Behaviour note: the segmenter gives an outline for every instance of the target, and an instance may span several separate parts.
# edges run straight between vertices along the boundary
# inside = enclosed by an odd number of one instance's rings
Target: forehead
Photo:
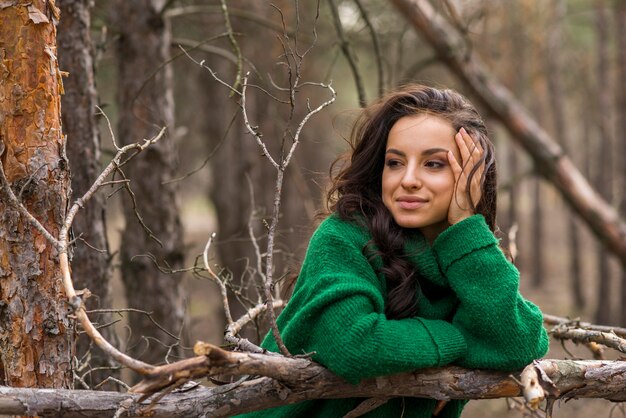
[[[387,141],[387,148],[405,147],[409,146],[411,147],[424,148],[439,147],[449,149],[457,148],[454,139],[455,131],[451,123],[439,116],[421,114],[402,117],[393,125],[389,133]]]

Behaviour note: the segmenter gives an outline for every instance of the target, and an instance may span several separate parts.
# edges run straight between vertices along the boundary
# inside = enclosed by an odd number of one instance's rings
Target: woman
[[[331,212],[313,235],[292,297],[277,322],[285,343],[291,353],[315,353],[312,358],[352,384],[365,378],[451,364],[472,368],[517,370],[546,353],[549,344],[539,309],[518,294],[519,273],[503,254],[493,233],[496,227],[496,170],[493,148],[482,120],[472,105],[456,92],[411,84],[387,96],[363,112],[353,131],[353,150],[349,162],[334,179],[328,197]],[[346,399],[309,401],[253,414],[271,417],[343,417],[364,399]],[[431,417],[436,408],[436,400],[403,397],[393,399],[365,415],[369,417]],[[449,401],[437,416],[447,418],[458,417],[466,401]],[[262,344],[270,350],[278,351],[271,332]]]

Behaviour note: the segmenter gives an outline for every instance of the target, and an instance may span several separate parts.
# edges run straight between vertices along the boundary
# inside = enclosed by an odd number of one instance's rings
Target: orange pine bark
[[[60,16],[53,0],[14,0],[0,2],[0,137],[5,149],[0,157],[9,183],[24,205],[53,235],[57,236],[66,210],[69,179],[67,161],[64,155],[65,141],[61,130],[60,99],[63,89],[56,57],[56,23]],[[69,387],[71,383],[70,365],[72,352],[71,327],[62,287],[56,249],[9,204],[5,192],[0,193],[0,354],[4,375],[4,383],[11,386],[40,387]]]

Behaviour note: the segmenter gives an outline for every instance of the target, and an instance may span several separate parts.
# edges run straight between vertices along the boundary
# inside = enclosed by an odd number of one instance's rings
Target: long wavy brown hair
[[[409,231],[397,225],[382,200],[382,177],[387,139],[392,126],[402,117],[420,114],[432,115],[448,120],[457,132],[463,126],[474,140],[480,143],[484,151],[481,161],[471,168],[468,175],[468,184],[481,163],[486,164],[481,181],[482,194],[477,206],[471,203],[473,212],[483,215],[492,231],[496,230],[496,170],[494,150],[483,121],[473,105],[459,93],[448,89],[439,89],[422,85],[407,85],[387,95],[362,111],[354,125],[350,139],[351,152],[338,158],[333,165],[343,162],[341,170],[333,177],[331,168],[331,186],[327,195],[327,207],[338,214],[342,219],[365,223],[372,236],[372,240],[363,250],[368,257],[380,256],[384,262],[381,272],[386,279],[387,295],[385,314],[390,319],[398,319],[416,316],[419,297],[423,294],[429,294],[434,288],[421,278],[420,274],[408,260],[404,250],[404,244]],[[465,193],[470,193],[469,186]]]

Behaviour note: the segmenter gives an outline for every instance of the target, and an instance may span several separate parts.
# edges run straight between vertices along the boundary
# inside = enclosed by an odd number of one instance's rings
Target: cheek
[[[433,180],[431,184],[432,184],[433,189],[443,196],[452,196],[454,192],[455,184],[454,177],[452,173],[446,173],[446,175],[440,176]]]
[[[386,170],[384,170],[382,176],[381,184],[382,194],[383,200],[387,196],[391,195],[393,192],[395,188],[394,184],[395,184],[393,173],[391,173]]]

